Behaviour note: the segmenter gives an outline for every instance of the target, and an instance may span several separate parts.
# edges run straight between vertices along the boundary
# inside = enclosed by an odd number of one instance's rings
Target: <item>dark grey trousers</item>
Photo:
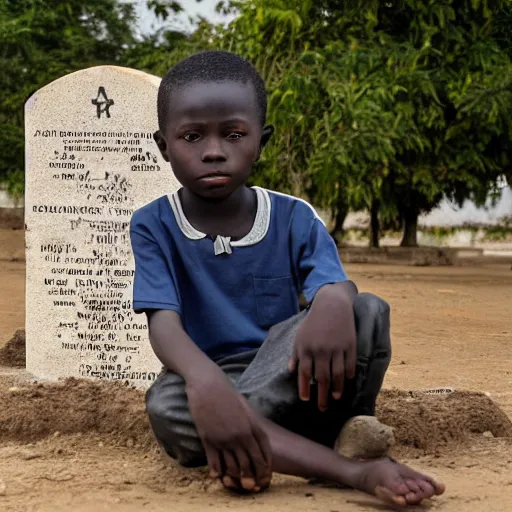
[[[289,374],[288,367],[296,331],[307,312],[303,312],[273,327],[260,349],[222,359],[217,363],[236,387],[263,416],[287,429],[324,445],[333,447],[340,430],[349,418],[360,415],[374,415],[375,403],[391,358],[390,329],[390,312],[388,304],[374,295],[363,293],[358,295],[354,303],[357,335],[357,356],[356,379],[346,381],[342,399],[338,401],[331,399],[327,412],[319,412],[317,405],[315,384],[309,402],[303,402],[298,398],[297,376]],[[155,437],[166,453],[186,467],[206,466],[206,460],[201,442],[189,411],[184,380],[174,373],[166,372],[159,377],[148,391],[146,397],[147,411]]]

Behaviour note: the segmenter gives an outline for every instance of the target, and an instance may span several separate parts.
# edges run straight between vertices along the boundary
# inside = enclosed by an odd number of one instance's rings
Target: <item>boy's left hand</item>
[[[315,300],[310,311],[297,331],[292,356],[289,363],[289,369],[292,373],[298,370],[298,386],[300,399],[306,401],[310,400],[310,387],[312,378],[316,380],[318,392],[318,406],[321,411],[325,411],[328,406],[329,392],[335,400],[342,397],[345,379],[351,379],[355,378],[356,358],[356,332],[352,301],[346,301],[330,300]]]

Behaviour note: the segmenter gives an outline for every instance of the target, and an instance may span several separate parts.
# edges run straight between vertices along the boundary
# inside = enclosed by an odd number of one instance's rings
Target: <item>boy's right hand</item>
[[[191,414],[194,420],[206,454],[211,476],[222,480],[225,486],[253,492],[257,492],[269,486],[272,474],[270,445],[266,434],[263,430],[256,414],[242,396],[237,392],[226,378],[223,376],[211,382],[200,384],[196,382],[187,386],[186,390]]]

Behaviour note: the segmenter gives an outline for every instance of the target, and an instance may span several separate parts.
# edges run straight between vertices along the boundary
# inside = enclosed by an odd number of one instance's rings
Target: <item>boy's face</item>
[[[164,158],[170,162],[174,173],[181,184],[197,195],[204,198],[221,199],[230,195],[247,181],[253,166],[273,131],[271,127],[262,128],[259,116],[256,94],[252,85],[237,82],[227,81],[225,82],[192,83],[173,92],[169,107],[168,120],[165,132],[155,132],[155,139]]]

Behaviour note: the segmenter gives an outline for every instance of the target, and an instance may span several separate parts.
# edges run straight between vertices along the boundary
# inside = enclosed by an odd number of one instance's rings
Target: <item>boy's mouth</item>
[[[199,182],[200,181],[210,184],[220,185],[228,183],[231,179],[230,175],[219,173],[213,173],[211,174],[205,175],[199,178]]]

